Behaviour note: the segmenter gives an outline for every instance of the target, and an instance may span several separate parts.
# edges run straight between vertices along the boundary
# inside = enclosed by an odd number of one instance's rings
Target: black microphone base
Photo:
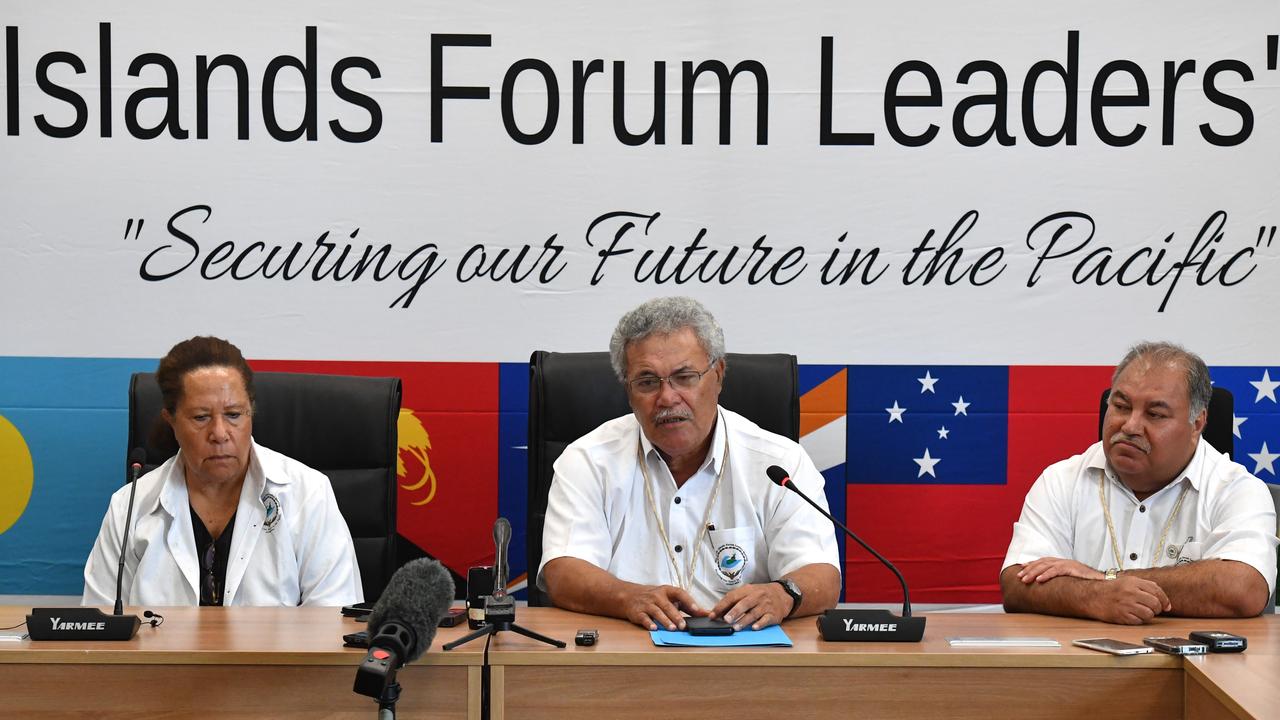
[[[820,633],[824,640],[830,642],[921,642],[925,630],[926,618],[922,616],[899,617],[886,610],[831,609],[818,617],[817,624]]]
[[[141,620],[135,615],[115,615],[107,614],[96,608],[77,607],[73,608],[35,608],[25,617],[30,639],[35,640],[126,641],[133,638],[140,626]]]

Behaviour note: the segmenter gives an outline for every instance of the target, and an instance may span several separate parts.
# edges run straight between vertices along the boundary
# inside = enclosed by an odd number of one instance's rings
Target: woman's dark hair
[[[209,336],[199,336],[177,343],[160,361],[155,376],[161,392],[163,406],[171,415],[175,413],[183,392],[183,380],[186,374],[199,369],[215,367],[226,367],[239,371],[252,409],[255,402],[255,393],[253,372],[239,349],[233,344],[223,339]],[[158,417],[152,432],[152,441],[160,450],[176,452],[179,446],[168,422]]]

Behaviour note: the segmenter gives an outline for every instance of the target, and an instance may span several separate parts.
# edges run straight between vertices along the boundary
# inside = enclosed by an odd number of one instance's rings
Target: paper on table
[[[953,637],[947,639],[951,647],[981,648],[985,647],[992,648],[1027,647],[1061,648],[1060,642],[1051,638],[1043,637]]]
[[[657,646],[690,647],[737,647],[760,646],[792,647],[792,642],[780,626],[774,625],[760,630],[741,630],[729,635],[695,636],[683,631],[656,630],[650,632],[653,643]]]
[[[0,642],[7,641],[16,641],[14,642],[25,640],[28,636],[27,632],[14,630],[4,630],[0,632]]]

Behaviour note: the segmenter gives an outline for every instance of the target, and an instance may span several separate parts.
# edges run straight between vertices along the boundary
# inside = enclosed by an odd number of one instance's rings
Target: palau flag
[[[155,370],[156,360],[73,358],[0,357],[0,594],[81,594],[83,587],[83,566],[99,530],[111,494],[124,483],[127,454],[127,393],[132,372]]]

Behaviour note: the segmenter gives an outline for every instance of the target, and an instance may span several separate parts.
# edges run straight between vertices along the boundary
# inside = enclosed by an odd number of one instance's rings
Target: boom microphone
[[[923,636],[926,618],[911,616],[908,587],[902,575],[895,566],[829,513],[798,489],[785,469],[775,465],[769,467],[766,472],[771,481],[795,493],[842,530],[895,574],[902,588],[903,596],[902,617],[896,617],[886,610],[864,610],[834,609],[824,612],[817,621],[820,632],[826,641],[920,642]]]
[[[124,615],[122,601],[122,583],[128,540],[131,533],[131,519],[138,477],[145,461],[145,449],[136,446],[129,453],[130,498],[123,533],[117,574],[116,593],[113,614],[109,615],[96,608],[33,608],[25,619],[30,638],[34,640],[131,640],[142,624],[137,615]]]
[[[117,577],[116,594],[113,614],[119,616],[123,614],[122,603],[122,584],[126,553],[131,526],[131,518],[136,493],[137,481],[146,458],[145,448],[135,447],[130,452],[128,460],[130,475],[130,497],[121,545]]]
[[[407,563],[395,572],[383,593],[372,609],[368,619],[369,651],[358,669],[353,689],[357,693],[379,699],[395,681],[395,673],[401,667],[420,658],[430,646],[435,636],[438,621],[447,613],[454,598],[455,588],[449,572],[436,560],[424,558]]]

